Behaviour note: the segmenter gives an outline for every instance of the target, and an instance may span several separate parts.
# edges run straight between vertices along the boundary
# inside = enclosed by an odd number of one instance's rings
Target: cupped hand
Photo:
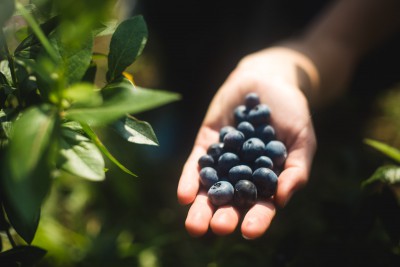
[[[206,233],[210,227],[213,232],[218,235],[226,235],[234,232],[240,223],[243,237],[253,239],[262,236],[268,228],[276,212],[275,206],[284,207],[295,191],[307,183],[309,174],[316,147],[316,140],[308,105],[307,99],[299,88],[298,63],[298,55],[287,49],[281,48],[271,48],[249,55],[242,60],[217,92],[209,106],[207,113],[198,132],[192,151],[184,166],[177,189],[178,201],[184,205],[192,203],[185,224],[187,231],[193,236],[200,236]],[[208,201],[207,192],[202,190],[200,184],[198,159],[205,154],[210,145],[218,142],[220,128],[227,125],[233,125],[233,111],[235,107],[243,103],[245,95],[250,92],[255,92],[259,95],[261,102],[267,104],[271,110],[271,125],[275,128],[277,139],[281,140],[287,146],[288,154],[283,171],[279,174],[277,191],[273,199],[260,200],[243,215],[234,207],[226,206],[216,208]]]

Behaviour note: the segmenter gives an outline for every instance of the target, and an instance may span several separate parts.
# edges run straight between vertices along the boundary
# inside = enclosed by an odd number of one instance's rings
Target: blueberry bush
[[[8,238],[12,248],[0,253],[0,266],[30,266],[44,256],[45,249],[30,245],[34,238],[40,220],[41,208],[50,192],[54,180],[65,174],[93,181],[101,181],[105,179],[107,168],[105,158],[127,174],[137,176],[115,157],[101,140],[96,131],[105,127],[114,129],[125,141],[139,144],[158,145],[158,140],[150,124],[137,118],[132,115],[178,100],[180,96],[174,92],[144,88],[134,84],[133,79],[125,71],[141,55],[147,40],[147,27],[144,18],[138,15],[119,21],[114,11],[115,0],[65,1],[32,1],[28,4],[12,0],[1,0],[0,5],[0,153],[1,160],[0,187],[0,229]],[[93,51],[97,38],[111,36],[108,53],[104,54]],[[107,62],[107,71],[101,71],[96,66],[100,59]],[[11,230],[17,233],[17,238],[11,234]]]

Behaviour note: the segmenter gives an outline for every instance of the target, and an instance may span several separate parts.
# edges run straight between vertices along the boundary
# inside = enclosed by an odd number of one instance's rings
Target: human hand
[[[276,212],[275,205],[283,207],[295,191],[304,185],[307,181],[316,147],[316,140],[310,115],[307,99],[299,88],[300,81],[298,75],[298,59],[289,49],[271,48],[250,55],[243,59],[214,96],[200,128],[191,153],[184,166],[177,189],[178,201],[182,204],[192,204],[189,210],[185,225],[189,233],[194,236],[200,236],[206,233],[209,227],[215,234],[224,235],[232,233],[238,226],[241,214],[234,206],[224,206],[216,208],[208,201],[207,192],[202,190],[200,184],[198,159],[205,154],[210,145],[219,141],[219,129],[227,125],[233,125],[233,111],[235,107],[243,103],[244,96],[252,91],[258,94],[262,103],[267,104],[271,109],[271,125],[275,128],[277,136],[287,147],[288,155],[283,171],[279,175],[277,191],[272,200],[258,200],[256,204],[247,211],[241,224],[241,231],[243,236],[248,239],[253,239],[261,236],[268,228]]]

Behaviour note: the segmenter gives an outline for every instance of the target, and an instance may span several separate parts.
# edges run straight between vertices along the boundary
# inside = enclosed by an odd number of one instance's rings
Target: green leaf
[[[364,143],[374,148],[390,158],[400,163],[400,150],[397,149],[382,142],[370,139],[364,139]]]
[[[114,33],[116,30],[118,26],[118,20],[111,20],[107,22],[101,24],[101,28],[100,26],[98,30],[97,28],[94,33],[97,37],[110,35]]]
[[[141,144],[152,145],[158,146],[159,144],[156,136],[151,126],[148,122],[141,121],[131,116],[126,117],[121,119],[117,121],[113,124],[113,128],[126,140],[129,142]]]
[[[21,3],[17,2],[16,3],[16,8],[17,10],[25,20],[37,38],[40,42],[47,54],[53,61],[56,61],[57,57],[57,56],[54,50],[46,36],[33,16],[29,12]]]
[[[50,105],[43,105],[31,108],[23,112],[19,119],[15,121],[9,144],[6,153],[4,162],[2,163],[4,196],[6,200],[4,204],[11,223],[25,241],[31,242],[37,226],[37,220],[41,205],[49,190],[51,182],[51,172],[53,168],[54,152],[56,145],[54,141],[54,133],[56,118],[56,112]]]
[[[62,128],[62,134],[60,144],[60,153],[61,159],[58,167],[63,170],[79,177],[94,181],[99,181],[104,180],[105,176],[104,171],[104,160],[101,153],[95,144],[93,144],[91,140],[73,129],[77,125],[69,127],[70,123],[65,123]]]
[[[1,72],[0,73],[0,85],[10,85],[6,76]]]
[[[0,31],[7,20],[13,15],[15,9],[15,5],[14,0],[1,0],[0,3]]]
[[[112,36],[110,44],[110,49],[108,57],[108,74],[107,72],[108,81],[112,81],[121,77],[124,70],[133,63],[143,50],[147,40],[148,33],[146,24],[142,16],[135,16],[122,22],[117,28]]]
[[[7,60],[4,60],[0,62],[0,72],[1,72],[3,76],[2,80],[4,80],[4,76],[5,77],[7,82],[9,85],[13,84],[13,83],[10,70],[9,65]]]
[[[400,166],[392,165],[388,165],[386,166],[382,166],[377,169],[370,178],[362,182],[361,186],[364,187],[372,184],[376,182],[380,182],[384,184],[392,185],[400,183]]]
[[[90,64],[92,57],[93,42],[94,40],[92,35],[88,36],[85,40],[80,40],[80,42],[66,43],[63,38],[63,34],[62,29],[58,29],[55,33],[50,36],[50,42],[56,51],[58,62],[62,63],[62,68],[64,71],[64,76],[68,85],[81,81],[84,75]]]
[[[106,147],[101,141],[96,134],[90,127],[89,125],[82,123],[82,127],[85,132],[91,139],[105,156],[118,167],[123,171],[128,174],[132,176],[137,177],[137,175],[132,172],[128,169],[122,164],[110,153]]]
[[[77,106],[99,106],[102,102],[102,98],[100,94],[99,90],[94,87],[94,84],[88,83],[76,83],[63,91],[63,97],[69,101],[72,105]]]
[[[43,258],[47,252],[43,249],[35,246],[18,246],[8,250],[0,253],[0,260],[1,266],[33,266],[39,262]]]
[[[87,123],[92,126],[105,125],[115,121],[123,117],[127,114],[133,114],[145,111],[168,103],[180,99],[180,95],[175,93],[159,90],[147,89],[136,87],[126,78],[123,78],[118,81],[106,86],[102,91],[104,101],[102,106],[91,108],[72,108],[66,111],[66,117],[70,119],[85,123]]]
[[[32,34],[28,35],[17,47],[15,50],[14,55],[19,58],[33,59],[34,58],[38,55],[42,48],[42,46],[39,40],[36,36],[36,35],[32,33]],[[40,25],[40,28],[44,34],[44,35],[48,36],[57,26],[59,23],[59,18],[60,17],[57,16],[53,17],[47,21]]]

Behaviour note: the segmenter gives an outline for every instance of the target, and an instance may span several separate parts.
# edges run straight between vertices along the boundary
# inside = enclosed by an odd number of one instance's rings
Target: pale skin
[[[210,228],[216,235],[228,235],[240,226],[241,234],[247,239],[254,239],[263,235],[269,227],[276,212],[276,207],[284,207],[295,192],[307,183],[317,145],[309,105],[324,105],[342,93],[359,58],[385,37],[396,30],[400,24],[395,8],[399,9],[399,1],[387,0],[380,1],[344,0],[334,4],[312,25],[301,36],[244,57],[216,93],[201,125],[192,150],[184,166],[177,189],[178,201],[184,205],[191,204],[185,223],[186,228],[191,236],[203,236]],[[288,156],[282,172],[279,176],[277,191],[273,199],[261,199],[243,215],[233,206],[214,207],[209,203],[206,192],[200,187],[198,160],[212,143],[218,142],[220,128],[226,125],[233,125],[233,109],[243,103],[244,96],[250,92],[257,92],[262,102],[271,107],[271,123],[277,134],[277,138],[287,144]],[[372,33],[367,26],[378,25],[381,30],[376,34]]]

